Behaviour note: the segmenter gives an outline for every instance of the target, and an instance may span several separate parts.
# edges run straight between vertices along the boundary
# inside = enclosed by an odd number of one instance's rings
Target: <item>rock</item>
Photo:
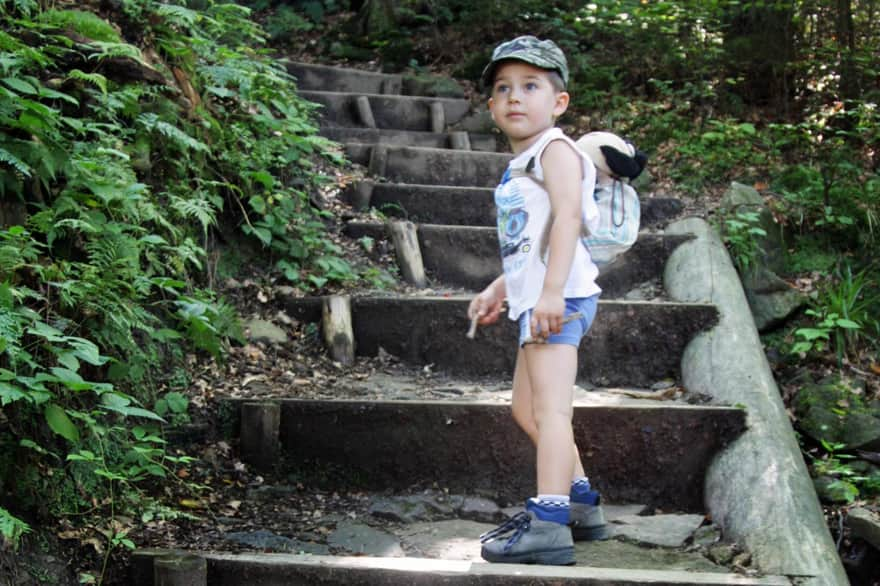
[[[721,538],[721,529],[715,525],[706,525],[698,528],[693,535],[693,544],[699,546],[710,546],[719,542]]]
[[[370,513],[376,517],[404,523],[410,523],[433,520],[451,517],[454,513],[453,507],[447,502],[440,501],[437,495],[429,493],[396,497],[382,497],[373,502],[369,509]]]
[[[260,550],[293,553],[309,553],[317,555],[329,555],[329,549],[324,545],[312,542],[306,542],[281,536],[266,530],[258,530],[251,532],[235,532],[229,533],[224,536],[226,540]]]
[[[664,547],[681,547],[693,534],[702,523],[704,519],[703,515],[692,514],[688,515],[622,516],[617,519],[609,525],[612,537],[620,537],[643,544]]]
[[[782,271],[785,267],[785,246],[781,228],[776,222],[760,193],[751,186],[733,182],[722,198],[720,206],[723,214],[728,217],[735,217],[738,212],[753,211],[759,214],[758,226],[766,231],[766,236],[758,238],[758,242],[763,251],[758,260],[759,264],[765,266],[774,271]]]
[[[479,522],[490,523],[499,523],[505,519],[505,515],[498,505],[494,501],[480,497],[470,497],[465,497],[458,511],[461,518]]]
[[[268,321],[257,319],[251,319],[244,324],[247,334],[248,339],[255,342],[263,342],[269,344],[285,344],[288,340],[287,334],[283,329]]]
[[[707,555],[711,560],[720,565],[727,565],[731,563],[739,550],[735,544],[724,543],[720,543],[709,548]]]
[[[834,379],[825,382],[807,384],[801,388],[792,403],[801,431],[817,441],[825,440],[829,442],[845,444],[847,449],[858,449],[875,450],[880,448],[880,406],[875,402],[865,404],[863,396],[852,391],[846,382]]]
[[[479,559],[480,546],[479,535],[494,528],[494,524],[483,524],[466,520],[454,519],[429,523],[418,523],[406,526],[398,533],[402,543],[406,545],[408,551],[414,552],[417,556],[437,559],[452,560],[474,560]]]
[[[362,523],[344,521],[337,524],[336,530],[332,532],[328,538],[328,544],[332,546],[355,554],[388,557],[403,557],[404,553],[399,541],[396,537],[384,531],[378,530]]]
[[[876,549],[880,550],[880,514],[861,507],[857,507],[850,510],[847,515],[846,522],[853,534],[869,543]]]
[[[767,331],[779,326],[795,313],[805,306],[807,302],[807,297],[773,272],[765,267],[759,266],[741,278],[757,329],[761,332]]]
[[[640,223],[644,226],[657,226],[664,225],[668,223],[679,216],[684,208],[684,203],[680,200],[676,198],[652,198],[644,201],[644,205],[641,206],[641,212]],[[639,193],[643,193],[647,188],[636,188]]]
[[[842,503],[846,503],[851,501],[854,495],[858,492],[855,486],[848,481],[828,476],[821,476],[813,479],[813,483],[818,497],[825,502]]]

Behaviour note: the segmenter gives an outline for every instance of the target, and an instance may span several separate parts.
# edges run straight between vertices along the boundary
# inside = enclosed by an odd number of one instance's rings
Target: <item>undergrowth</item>
[[[29,529],[26,519],[89,527],[103,536],[103,551],[132,546],[118,515],[172,515],[143,488],[155,479],[182,482],[174,472],[188,457],[169,448],[163,433],[169,423],[186,419],[184,356],[198,350],[221,360],[229,344],[242,338],[232,307],[206,287],[210,247],[231,227],[240,231],[274,271],[302,290],[357,281],[365,274],[345,260],[339,247],[328,238],[325,213],[311,205],[309,196],[332,180],[320,169],[344,163],[335,146],[317,135],[313,105],[298,97],[293,80],[264,49],[265,35],[244,6],[212,0],[198,2],[198,11],[181,1],[123,0],[104,14],[75,3],[0,0],[0,227],[0,489],[0,534],[14,545]],[[101,568],[82,580],[100,580]]]

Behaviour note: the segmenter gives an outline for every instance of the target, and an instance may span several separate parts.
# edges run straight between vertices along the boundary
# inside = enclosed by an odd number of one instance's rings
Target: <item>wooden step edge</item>
[[[212,586],[253,583],[266,584],[379,584],[387,586],[442,583],[448,586],[501,585],[519,585],[548,586],[561,583],[588,586],[613,584],[621,586],[653,585],[684,586],[792,586],[792,580],[781,576],[747,576],[732,574],[653,569],[641,570],[579,566],[533,566],[513,564],[496,564],[446,559],[349,556],[328,556],[307,554],[186,552],[206,559]],[[133,586],[153,586],[153,563],[162,556],[182,552],[157,549],[135,551],[132,556]]]

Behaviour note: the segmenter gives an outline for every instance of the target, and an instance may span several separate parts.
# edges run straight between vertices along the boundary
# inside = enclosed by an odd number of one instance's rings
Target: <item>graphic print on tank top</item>
[[[529,216],[525,208],[525,200],[515,182],[511,182],[509,168],[502,178],[501,182],[495,190],[494,197],[497,213],[497,226],[502,258],[506,266],[510,263],[519,264],[525,262],[524,256],[530,251],[533,244],[528,236],[522,237],[527,228]],[[522,259],[507,259],[516,254],[524,255]]]

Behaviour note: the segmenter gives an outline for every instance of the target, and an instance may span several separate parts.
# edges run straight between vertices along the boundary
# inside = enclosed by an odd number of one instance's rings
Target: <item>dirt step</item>
[[[357,128],[326,126],[321,129],[322,135],[334,141],[370,144],[379,144],[436,148],[457,148],[453,145],[451,133],[437,133],[425,131],[401,130],[389,129]],[[497,151],[497,140],[495,136],[488,134],[481,134],[469,132],[468,137],[471,150],[493,152]]]
[[[377,94],[401,94],[403,85],[402,75],[377,73],[354,69],[286,61],[285,65],[288,72],[296,78],[298,88],[302,90],[323,90],[332,88],[336,91],[345,92]]]
[[[495,226],[494,187],[477,187],[376,182],[370,186],[371,193],[368,204],[389,216],[404,217],[413,221],[449,225]],[[682,202],[675,198],[645,198],[641,199],[641,225],[645,228],[667,223],[678,215],[683,208]],[[355,188],[346,194],[352,199]]]
[[[392,182],[418,184],[483,187],[490,187],[494,188],[511,158],[511,154],[383,145],[380,147],[358,143],[344,143],[346,155],[352,162],[367,166],[374,177]]]
[[[256,584],[263,586],[313,585],[328,586],[424,586],[438,584],[453,586],[506,586],[510,585],[553,586],[564,584],[587,586],[789,586],[793,584],[788,578],[777,576],[752,577],[720,572],[668,569],[628,569],[586,565],[580,552],[587,547],[576,545],[577,566],[528,566],[505,564],[491,564],[466,560],[350,556],[340,557],[306,554],[245,554],[199,553],[207,560],[208,582],[212,586],[240,586]],[[133,586],[152,586],[153,560],[171,552],[160,550],[138,550],[133,555]],[[607,547],[601,543],[594,551],[602,553]],[[644,563],[645,558],[630,556],[634,561]],[[656,552],[649,552],[648,558],[657,557]],[[607,561],[607,555],[597,562]]]
[[[507,377],[513,372],[517,343],[515,326],[507,321],[479,329],[474,340],[465,336],[470,324],[466,314],[470,296],[453,297],[358,297],[352,299],[353,328],[357,355],[377,356],[381,349],[411,364],[428,365],[453,375],[493,375]],[[678,379],[681,357],[685,347],[696,334],[712,327],[718,320],[717,307],[705,304],[600,300],[597,317],[580,351],[579,381],[599,386],[622,385],[645,387],[665,378]],[[289,316],[307,322],[321,322],[322,298],[281,297]]]
[[[402,490],[435,483],[454,492],[488,492],[508,503],[519,503],[535,489],[534,450],[526,435],[516,427],[507,404],[478,401],[381,401],[280,399],[262,402],[280,404],[279,436],[282,457],[271,460],[278,471],[292,472],[332,490]],[[705,471],[715,453],[734,440],[744,430],[745,412],[740,408],[654,401],[649,404],[575,406],[573,424],[575,440],[581,449],[583,464],[596,488],[612,503],[643,503],[671,511],[702,512]],[[272,436],[254,437],[249,430],[243,455],[272,453]],[[237,429],[235,417],[243,403],[249,403],[247,420],[251,427],[254,402],[234,399],[220,409],[230,417],[231,429]]]
[[[496,229],[491,227],[455,226],[428,224],[419,224],[418,237],[424,266],[430,278],[443,285],[478,290],[484,287],[502,272]],[[603,289],[603,298],[620,298],[648,281],[659,281],[667,259],[674,249],[690,237],[683,235],[665,235],[645,232],[641,234],[633,247],[609,266],[603,268],[597,284]],[[350,222],[346,228],[346,233],[353,238],[367,236],[379,240],[387,238],[387,229],[384,224],[376,222]]]

